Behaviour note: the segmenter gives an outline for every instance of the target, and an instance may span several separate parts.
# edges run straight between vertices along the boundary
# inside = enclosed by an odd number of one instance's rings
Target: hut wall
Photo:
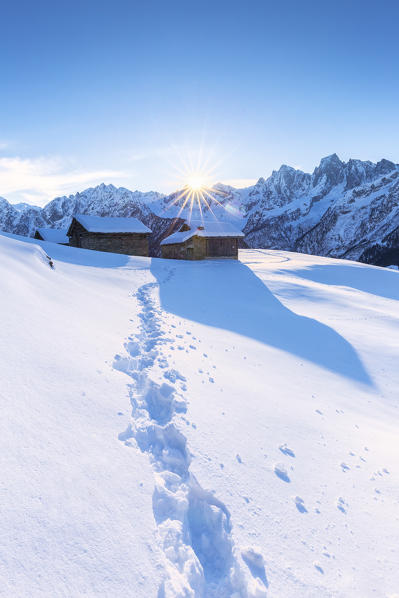
[[[171,244],[167,245],[161,245],[161,252],[162,258],[169,259],[187,259],[185,251],[184,244]]]
[[[211,258],[229,258],[238,259],[238,241],[236,237],[210,237],[206,239],[206,257]]]
[[[211,237],[205,238],[195,236],[183,243],[177,244],[165,245],[161,245],[162,257],[170,259],[184,259],[195,260],[207,258],[221,258],[238,259],[238,239],[235,237]]]
[[[206,239],[201,237],[194,237],[192,238],[193,242],[193,258],[191,259],[204,259],[206,256]]]
[[[193,260],[204,259],[206,255],[206,239],[198,237],[192,237],[184,243],[165,245],[161,245],[162,257],[168,259],[180,259]]]
[[[149,252],[148,238],[148,234],[132,233],[93,233],[89,232],[77,222],[73,225],[72,235],[70,238],[70,245],[86,249],[130,255],[148,256]]]

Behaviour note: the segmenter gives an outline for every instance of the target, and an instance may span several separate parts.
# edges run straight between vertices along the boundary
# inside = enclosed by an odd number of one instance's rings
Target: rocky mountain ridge
[[[215,185],[210,193],[214,199],[207,198],[210,208],[204,203],[201,208],[206,218],[216,218],[233,222],[244,230],[248,246],[296,251],[334,257],[348,258],[383,265],[399,262],[399,165],[384,159],[376,163],[358,160],[341,161],[336,154],[323,158],[311,175],[283,164],[266,179],[260,178],[255,185],[242,189],[220,184]],[[159,255],[159,241],[177,227],[176,216],[187,217],[192,209],[189,205],[181,209],[185,198],[180,191],[167,195],[154,192],[143,192],[102,184],[79,193],[54,199],[43,208],[21,204],[13,205],[0,197],[0,229],[11,233],[32,236],[36,227],[66,228],[73,214],[80,213],[108,216],[136,216],[152,229],[151,255]],[[193,205],[193,216],[199,217],[198,206]]]
[[[124,188],[103,184],[72,195],[55,198],[42,208],[21,204],[14,206],[8,202],[4,198],[0,198],[0,230],[7,232],[25,236],[33,236],[37,227],[67,229],[74,214],[78,213],[105,216],[135,217],[142,221],[153,231],[150,237],[150,251],[152,255],[159,255],[160,240],[175,230],[179,223],[176,219],[159,216],[152,211],[148,204],[158,199],[161,195],[154,192],[144,193],[137,191],[133,192]]]
[[[244,204],[247,209],[245,230],[248,245],[276,248],[334,257],[348,258],[363,261],[370,261],[384,265],[384,254],[394,248],[399,221],[399,166],[387,160],[382,160],[376,164],[354,160],[343,162],[334,154],[323,159],[312,175],[284,166],[265,181],[261,179],[249,193]]]

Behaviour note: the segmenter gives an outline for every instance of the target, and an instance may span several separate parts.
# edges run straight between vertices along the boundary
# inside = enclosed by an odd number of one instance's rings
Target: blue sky
[[[399,162],[399,43],[398,39],[399,3],[392,1],[278,2],[260,1],[142,2],[87,0],[22,2],[2,3],[2,33],[0,37],[0,194],[13,202],[24,201],[41,204],[59,194],[68,194],[105,181],[135,189],[169,191],[179,186],[193,163],[199,160],[211,180],[245,185],[286,163],[311,172],[322,156],[335,152],[343,159],[353,157],[375,161],[383,157]]]

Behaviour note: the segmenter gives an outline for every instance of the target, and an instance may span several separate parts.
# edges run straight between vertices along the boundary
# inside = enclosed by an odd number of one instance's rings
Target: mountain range
[[[245,242],[249,247],[279,249],[326,256],[351,259],[382,265],[397,264],[399,260],[399,165],[383,158],[377,163],[351,159],[347,162],[341,161],[336,153],[324,158],[311,174],[283,165],[266,179],[260,178],[255,185],[240,189],[218,183],[206,195],[209,206],[202,204],[201,209],[205,217],[233,222],[246,233]],[[33,236],[36,227],[66,228],[73,214],[80,213],[104,216],[136,216],[153,230],[150,245],[152,255],[159,255],[160,240],[175,230],[183,218],[188,217],[192,209],[188,205],[181,211],[185,195],[183,190],[168,195],[155,192],[143,192],[102,184],[70,196],[57,197],[42,208],[24,204],[11,205],[6,199],[0,198],[0,229],[14,234]],[[192,216],[199,217],[199,207],[193,205]]]

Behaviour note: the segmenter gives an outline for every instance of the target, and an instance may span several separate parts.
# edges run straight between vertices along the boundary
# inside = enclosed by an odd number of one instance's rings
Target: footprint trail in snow
[[[132,408],[132,419],[127,429],[119,435],[119,439],[129,445],[133,438],[141,451],[148,454],[154,471],[155,485],[153,496],[153,512],[157,526],[159,542],[165,558],[165,578],[159,589],[158,598],[265,598],[267,585],[263,557],[252,548],[247,547],[241,551],[234,545],[230,514],[225,504],[211,493],[203,488],[190,471],[191,458],[186,439],[175,421],[175,415],[187,411],[187,404],[184,394],[186,388],[184,375],[173,369],[168,369],[168,362],[162,350],[167,342],[169,347],[174,339],[168,338],[162,330],[162,313],[158,299],[158,283],[143,284],[135,295],[139,305],[140,330],[125,343],[126,354],[115,356],[114,367],[130,376],[129,392]],[[163,381],[158,373],[163,370]],[[173,275],[171,270],[167,280]]]

